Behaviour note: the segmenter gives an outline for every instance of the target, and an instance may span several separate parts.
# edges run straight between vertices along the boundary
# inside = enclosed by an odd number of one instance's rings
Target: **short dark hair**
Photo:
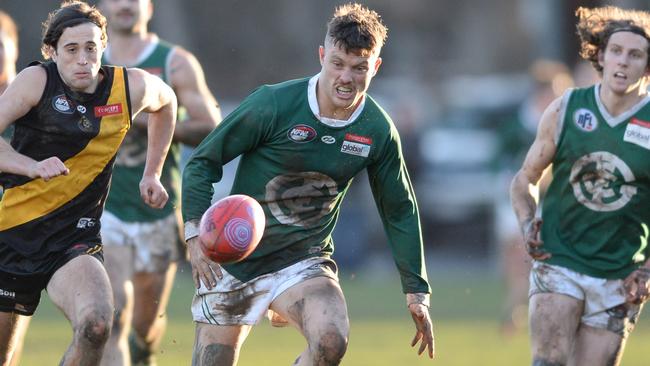
[[[4,32],[11,39],[12,39],[17,49],[18,47],[18,34],[17,27],[12,17],[5,12],[0,9],[0,31]]]
[[[577,30],[581,43],[580,56],[586,60],[591,62],[596,71],[602,72],[603,68],[598,61],[598,55],[600,51],[604,51],[612,34],[621,31],[628,31],[643,36],[648,42],[649,49],[645,50],[650,52],[650,13],[644,11],[632,10],[626,10],[611,6],[592,9],[581,7],[576,10],[576,16],[578,17]],[[650,68],[650,56],[648,56],[648,63],[647,68]]]
[[[355,51],[366,51],[370,52],[376,49],[380,49],[386,41],[387,35],[387,28],[382,22],[380,15],[376,12],[356,3],[351,3],[337,7],[332,18],[327,25],[327,37],[331,37],[334,44],[343,48],[346,52]]]
[[[60,8],[50,13],[47,20],[43,24],[43,31],[41,51],[45,59],[49,58],[49,54],[48,49],[51,47],[55,49],[60,38],[65,29],[85,23],[93,23],[101,29],[102,33],[101,38],[103,46],[106,46],[107,39],[106,28],[107,21],[105,17],[94,7],[82,1],[72,0],[74,1],[65,1],[61,4]]]

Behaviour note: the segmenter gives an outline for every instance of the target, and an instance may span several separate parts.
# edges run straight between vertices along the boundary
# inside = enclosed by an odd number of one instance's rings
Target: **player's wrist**
[[[189,240],[199,236],[199,227],[200,223],[198,219],[194,219],[186,222],[185,221],[184,228],[184,235],[186,244]]]
[[[430,294],[426,293],[407,293],[406,295],[406,299],[407,307],[417,304],[426,306],[428,309],[430,306]]]

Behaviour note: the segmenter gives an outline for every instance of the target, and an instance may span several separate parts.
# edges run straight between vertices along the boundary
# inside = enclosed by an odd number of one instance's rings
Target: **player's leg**
[[[65,365],[98,365],[108,339],[113,321],[113,313],[114,309],[112,292],[108,277],[101,262],[90,255],[80,255],[70,260],[56,271],[47,285],[47,291],[52,301],[65,315],[69,320],[73,329],[73,339],[60,364]]]
[[[223,366],[231,366],[236,365],[243,342],[249,333],[252,327],[247,325],[223,326],[196,322],[195,340],[192,361],[192,366],[212,366],[216,365]]]
[[[569,296],[555,293],[538,293],[531,296],[529,307],[529,316],[532,358],[534,366],[567,365],[580,322],[583,306],[581,301]]]
[[[535,261],[531,270],[530,279],[529,320],[532,359],[534,366],[559,365],[567,365],[578,330],[584,310],[584,292],[580,284],[580,275],[566,268]]]
[[[0,312],[0,365],[5,366],[14,364],[13,359],[17,348],[17,344],[22,342],[18,329],[20,328],[20,323],[29,318],[12,312]]]
[[[103,244],[104,266],[108,275],[111,285],[115,310],[111,333],[102,358],[102,365],[128,365],[130,360],[128,337],[131,327],[131,321],[133,314],[133,285],[131,279],[134,269],[134,250],[127,233],[132,226],[120,220],[110,212],[104,212],[101,218],[101,232]]]
[[[129,337],[129,344],[131,352],[131,359],[134,364],[155,365],[155,352],[163,338],[167,322],[166,309],[171,291],[177,267],[176,263],[180,258],[179,244],[180,240],[179,217],[177,213],[173,213],[166,218],[151,222],[135,224],[135,230],[130,231],[130,237],[134,244],[136,252],[133,277],[134,299],[134,304],[132,324],[132,331]]]
[[[346,352],[349,334],[349,322],[346,303],[343,294],[337,281],[328,277],[314,277],[292,286],[276,298],[271,305],[271,309],[279,314],[302,332],[308,343],[307,347],[295,361],[294,365],[338,365]]]
[[[104,260],[105,266],[111,285],[115,309],[113,322],[110,337],[106,345],[105,351],[102,360],[102,365],[128,365],[130,357],[128,339],[128,335],[131,328],[131,323],[133,311],[133,302],[134,292],[131,277],[133,270],[133,252],[132,247],[123,245],[104,245]]]
[[[26,333],[30,322],[32,318],[31,316],[20,316],[19,314],[17,321],[15,333],[16,341],[15,349],[11,358],[10,366],[19,366],[23,350]]]
[[[619,335],[605,329],[601,329],[582,324],[579,329],[572,356],[572,360],[571,364],[576,365],[605,366],[618,366],[623,353],[626,339]]]
[[[583,317],[574,348],[572,365],[612,366],[619,365],[621,360],[627,339],[634,328],[640,315],[642,306],[626,303],[625,301],[622,281],[590,278],[591,285],[585,285],[587,295],[585,308],[587,309]]]
[[[132,355],[131,359],[135,363],[153,364],[152,357],[163,338],[167,322],[166,309],[171,291],[177,267],[176,263],[170,263],[166,271],[161,273],[139,272],[134,275],[133,282],[135,297],[132,326],[133,330],[129,340]]]

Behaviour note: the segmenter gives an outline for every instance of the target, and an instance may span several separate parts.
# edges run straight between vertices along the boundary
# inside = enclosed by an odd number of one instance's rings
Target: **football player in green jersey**
[[[648,89],[650,34],[650,13],[609,7],[592,9],[579,8],[577,29],[581,40],[581,55],[591,62],[600,75],[600,83],[587,88],[572,89],[550,104],[542,116],[535,140],[511,185],[511,200],[523,234],[527,251],[534,261],[530,277],[529,316],[533,365],[619,365],[628,336],[634,327],[644,302],[648,299],[650,270],[648,242],[650,219],[650,111]],[[552,164],[552,180],[545,195],[540,217],[536,216],[537,206],[527,187],[538,181],[544,169]]]
[[[156,77],[140,69],[102,66],[100,61],[106,40],[105,19],[96,9],[81,1],[70,1],[51,13],[43,26],[42,52],[47,62],[30,66],[19,73],[0,98],[0,132],[14,124],[15,130],[11,146],[0,139],[0,182],[5,188],[0,211],[0,365],[11,361],[16,339],[16,325],[19,317],[32,315],[37,308],[42,290],[46,289],[52,301],[70,321],[73,332],[72,343],[62,358],[61,365],[98,365],[112,325],[114,308],[109,280],[104,268],[99,223],[107,193],[116,152],[131,124],[132,115],[144,111],[150,113],[150,146],[146,167],[140,183],[140,196],[151,207],[162,208],[169,197],[158,178],[172,137],[176,113],[176,98],[171,88]]]
[[[430,289],[427,281],[419,216],[415,197],[401,152],[399,136],[389,116],[366,92],[382,61],[379,55],[388,31],[377,13],[358,4],[349,4],[338,7],[328,25],[324,43],[319,49],[321,72],[315,76],[259,87],[197,147],[183,174],[182,208],[185,222],[185,233],[197,290],[191,307],[196,326],[193,365],[236,365],[242,344],[253,325],[257,323],[271,310],[276,321],[282,319],[300,331],[307,341],[307,347],[295,361],[294,365],[339,365],[348,346],[349,322],[345,299],[338,282],[335,263],[330,259],[333,250],[332,235],[342,199],[356,174],[366,168],[373,192],[401,278],[407,306],[416,325],[416,333],[411,345],[419,345],[418,354],[425,352],[433,359],[434,345],[432,326],[428,311]],[[223,165],[241,154],[241,158],[231,193],[250,195],[261,204],[266,214],[265,232],[256,250],[242,262],[220,265],[209,260],[202,252],[198,229],[199,220],[210,204],[213,190],[212,183],[221,179]]]
[[[208,88],[201,65],[190,52],[159,39],[157,35],[148,31],[148,23],[152,17],[154,4],[149,0],[101,0],[98,5],[107,18],[108,45],[103,58],[103,63],[140,68],[158,76],[174,89],[184,116],[180,115],[175,129],[173,142],[163,168],[161,181],[171,197],[163,210],[154,210],[144,205],[133,188],[146,164],[147,140],[147,115],[136,116],[133,128],[128,132],[116,158],[110,192],[102,219],[102,234],[107,271],[112,285],[118,315],[105,354],[105,358],[132,360],[133,364],[155,365],[155,352],[163,337],[167,321],[166,308],[176,271],[176,262],[184,256],[179,208],[180,182],[180,143],[196,146],[221,120],[218,104]]]

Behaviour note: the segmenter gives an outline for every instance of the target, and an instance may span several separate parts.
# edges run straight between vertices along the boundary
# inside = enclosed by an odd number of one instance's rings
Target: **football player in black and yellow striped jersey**
[[[34,314],[42,290],[47,289],[49,296],[71,322],[75,335],[60,364],[98,364],[112,325],[114,308],[110,285],[103,265],[99,221],[108,189],[115,154],[131,124],[132,116],[142,111],[150,113],[148,163],[139,186],[141,196],[148,205],[160,209],[169,197],[158,179],[173,134],[176,112],[176,100],[173,91],[159,79],[140,69],[101,66],[100,59],[106,44],[106,20],[96,9],[80,1],[64,2],[44,23],[42,50],[47,62],[33,65],[23,70],[0,98],[0,132],[13,125],[15,130],[11,145],[0,140],[0,182],[6,190],[0,205],[0,362],[11,359],[16,318]]]

